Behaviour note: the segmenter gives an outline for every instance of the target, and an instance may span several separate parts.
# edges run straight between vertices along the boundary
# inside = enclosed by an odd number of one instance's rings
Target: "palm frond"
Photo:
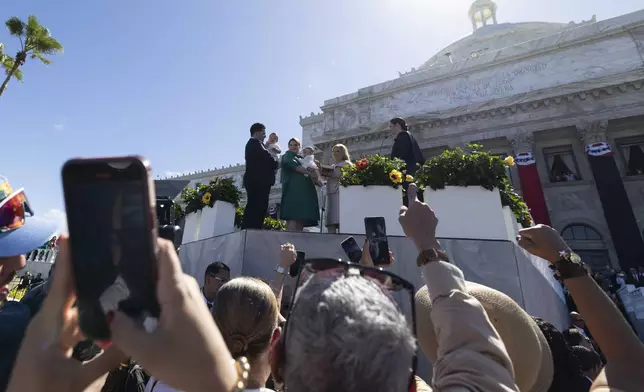
[[[52,61],[43,56],[43,54],[38,52],[32,52],[31,56],[31,59],[37,59],[41,61],[43,63],[47,65],[51,64]]]
[[[13,58],[10,56],[6,55],[2,55],[1,57],[0,55],[0,66],[4,69],[6,74],[8,75],[11,71],[14,66],[15,62]],[[13,76],[18,81],[22,82],[23,74],[22,72],[19,68],[14,71]]]
[[[63,52],[63,46],[54,38],[50,36],[42,36],[40,37],[35,37],[30,40],[30,49],[37,52],[50,55],[54,55]]]
[[[30,15],[27,22],[26,27],[26,33],[27,37],[32,37],[37,36],[42,34],[42,30],[45,30],[43,26],[39,23],[37,19],[34,15]]]
[[[16,17],[10,17],[5,23],[5,24],[9,31],[11,35],[16,36],[22,36],[25,34],[25,30],[26,26],[24,22],[18,18]]]

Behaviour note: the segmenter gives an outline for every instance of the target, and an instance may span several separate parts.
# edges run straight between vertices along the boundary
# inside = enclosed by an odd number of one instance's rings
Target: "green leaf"
[[[11,56],[5,55],[0,55],[0,64],[5,71],[5,74],[9,74],[15,63],[15,61]],[[14,78],[19,81],[22,82],[23,74],[21,70],[17,68],[13,74]]]
[[[24,22],[18,18],[16,17],[10,17],[5,23],[5,24],[9,31],[11,35],[16,36],[22,36],[25,34],[25,30],[26,26]]]
[[[30,57],[33,59],[37,59],[41,61],[43,63],[47,65],[51,64],[51,60],[50,60],[46,58],[40,53],[32,53]]]

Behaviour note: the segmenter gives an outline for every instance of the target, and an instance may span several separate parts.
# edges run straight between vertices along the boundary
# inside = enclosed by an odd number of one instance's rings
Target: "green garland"
[[[230,203],[237,207],[241,198],[241,192],[235,184],[233,179],[229,178],[221,178],[215,177],[207,184],[200,184],[196,189],[186,188],[182,191],[181,196],[183,207],[182,213],[185,215],[202,210],[205,206],[213,207],[216,201],[221,201]]]
[[[358,185],[365,186],[390,186],[397,188],[403,181],[405,176],[401,169],[404,165],[403,161],[399,159],[392,159],[378,154],[373,156],[365,156],[357,160],[354,165],[346,166],[342,168],[343,175],[340,179],[340,184],[346,187]]]
[[[458,148],[446,150],[439,155],[428,160],[416,173],[416,181],[422,186],[428,186],[435,190],[444,188],[448,186],[480,186],[488,190],[499,189],[502,206],[509,206],[519,223],[526,227],[530,227],[533,223],[528,206],[519,195],[515,192],[507,175],[507,168],[514,165],[514,159],[510,156],[504,159],[482,150],[482,146],[475,144],[467,144],[466,149]]]

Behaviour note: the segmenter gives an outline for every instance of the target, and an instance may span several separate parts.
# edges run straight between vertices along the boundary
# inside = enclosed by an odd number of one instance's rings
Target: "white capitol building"
[[[322,152],[318,155],[321,163],[330,163],[330,148],[337,143],[345,144],[353,156],[390,151],[392,140],[384,140],[390,118],[400,116],[406,119],[426,156],[431,157],[446,148],[477,141],[496,154],[531,153],[536,163],[546,211],[552,224],[592,265],[617,265],[620,251],[614,240],[617,234],[597,190],[597,176],[591,167],[585,151],[587,145],[598,142],[607,143],[613,150],[621,184],[634,217],[631,232],[636,229],[641,237],[644,224],[644,157],[641,164],[634,161],[633,151],[644,148],[644,10],[602,21],[592,16],[586,21],[563,23],[526,22],[522,23],[503,23],[498,16],[496,4],[490,0],[475,0],[468,13],[472,25],[473,33],[438,52],[423,64],[388,81],[362,88],[355,92],[326,100],[321,107],[321,112],[300,118],[303,145],[316,145]],[[240,187],[245,165],[236,165],[186,174],[166,179],[206,183],[214,176],[234,177]],[[555,162],[563,163],[568,172],[564,181],[553,175]],[[281,189],[278,181],[271,194],[271,203],[279,203]],[[516,189],[522,193],[517,167],[510,173]]]

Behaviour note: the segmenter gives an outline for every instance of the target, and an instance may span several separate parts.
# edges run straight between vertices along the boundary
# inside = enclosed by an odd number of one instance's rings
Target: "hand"
[[[111,325],[113,340],[116,344],[129,354],[156,378],[161,380],[178,390],[195,391],[218,390],[227,391],[232,390],[237,378],[236,371],[232,365],[232,358],[222,337],[208,309],[196,280],[182,272],[180,263],[173,245],[170,241],[159,239],[157,257],[158,280],[157,285],[157,295],[161,310],[158,328],[153,333],[148,333],[136,325],[133,320],[118,311]]]
[[[419,251],[430,249],[439,249],[440,245],[436,239],[436,229],[438,220],[433,210],[426,204],[418,200],[417,195],[417,185],[414,183],[410,183],[407,191],[408,203],[408,207],[403,206],[400,208],[399,221],[406,236],[414,242]]]
[[[369,247],[369,243],[368,239],[366,239],[362,251],[362,257],[361,261],[363,265],[367,266],[374,267],[374,265],[370,252]],[[395,261],[395,259],[392,252],[390,250],[389,252],[389,259],[388,264],[384,264],[377,266],[380,267],[388,267],[392,266]]]
[[[561,259],[560,252],[564,251],[568,252],[571,250],[556,230],[546,225],[538,224],[538,225],[520,230],[517,239],[518,245],[530,253],[536,256],[544,259],[552,263],[554,263]]]
[[[282,245],[281,244],[280,259],[279,265],[283,268],[288,269],[295,263],[297,256],[296,250],[293,244],[287,243]]]
[[[78,323],[78,309],[71,306],[75,301],[68,241],[64,236],[61,240],[56,260],[56,268],[53,274],[51,286],[42,308],[29,325],[16,362],[8,389],[9,392],[63,391],[81,391],[96,383],[99,379],[126,359],[125,355],[113,346],[92,360],[82,363],[71,357],[73,348],[82,338]]]

